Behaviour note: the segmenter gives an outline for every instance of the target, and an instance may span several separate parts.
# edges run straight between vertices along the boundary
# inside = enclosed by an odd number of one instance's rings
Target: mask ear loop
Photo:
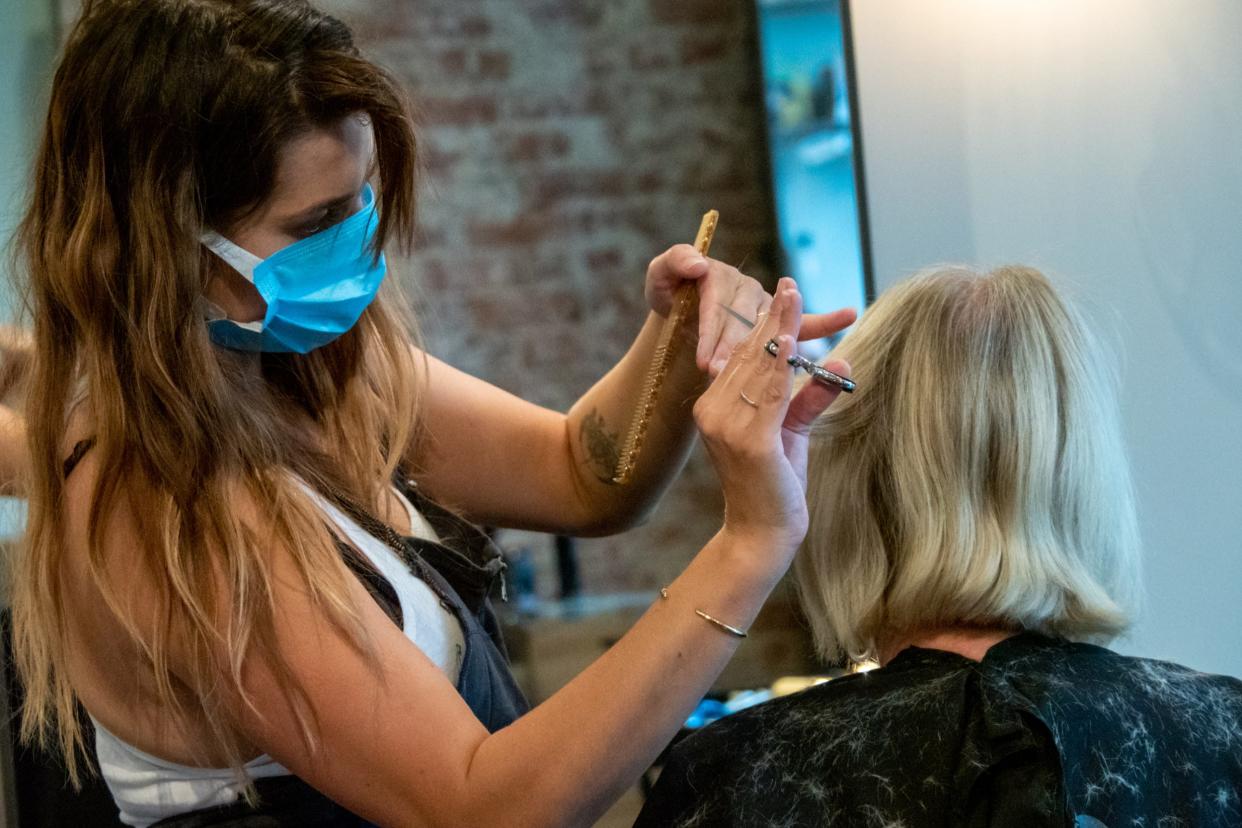
[[[205,231],[200,237],[200,242],[213,253],[253,284],[254,280],[254,271],[263,259],[237,245],[214,231]]]
[[[200,235],[200,242],[209,250],[241,275],[253,285],[255,283],[254,270],[264,260],[215,232],[209,230]],[[226,321],[240,328],[258,333],[263,331],[263,320],[246,323],[230,320],[224,310],[204,296],[200,296],[198,303],[206,322]]]

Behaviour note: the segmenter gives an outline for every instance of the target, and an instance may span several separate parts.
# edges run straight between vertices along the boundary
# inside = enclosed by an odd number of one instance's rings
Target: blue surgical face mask
[[[228,319],[218,307],[206,301],[210,334],[217,345],[238,350],[305,354],[330,342],[352,328],[375,297],[387,269],[383,255],[373,261],[372,245],[378,223],[373,191],[369,185],[363,189],[363,209],[343,221],[291,245],[263,260],[214,232],[204,232],[201,242],[253,284],[268,306],[262,321],[243,323]]]

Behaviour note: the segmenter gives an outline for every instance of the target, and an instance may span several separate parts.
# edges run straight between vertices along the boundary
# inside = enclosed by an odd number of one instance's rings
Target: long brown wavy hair
[[[409,309],[390,280],[353,330],[307,355],[235,353],[212,345],[199,307],[213,261],[197,240],[204,228],[231,228],[256,212],[273,190],[278,152],[291,138],[360,112],[370,119],[376,141],[379,215],[376,254],[390,240],[408,247],[414,223],[415,142],[407,103],[393,78],[359,54],[346,25],[298,0],[91,0],[72,30],[56,71],[30,197],[14,246],[36,341],[27,400],[31,470],[28,529],[12,578],[15,658],[25,690],[21,737],[62,753],[76,783],[83,740],[68,670],[70,608],[65,599],[63,448],[70,408],[78,390],[89,397],[99,472],[88,519],[89,573],[143,656],[157,698],[177,717],[191,710],[212,729],[203,755],[225,756],[235,769],[246,759],[223,698],[242,698],[241,670],[244,657],[271,658],[313,747],[315,729],[302,692],[277,654],[266,548],[276,542],[292,551],[309,594],[362,651],[373,654],[347,590],[348,574],[323,520],[296,478],[321,491],[337,490],[373,510],[416,438],[421,371]],[[140,527],[142,571],[125,574],[149,584],[163,613],[155,631],[131,615],[101,543],[102,521],[127,498]],[[265,538],[241,521],[233,505],[241,491],[265,506]],[[192,662],[170,666],[172,644]]]

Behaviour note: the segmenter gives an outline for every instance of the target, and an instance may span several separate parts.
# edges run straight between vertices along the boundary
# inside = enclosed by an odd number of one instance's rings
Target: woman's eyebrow
[[[295,223],[301,220],[306,220],[311,218],[323,211],[342,206],[352,200],[357,196],[357,192],[352,192],[343,195],[328,199],[319,203],[300,212],[289,216],[281,220],[282,223]]]

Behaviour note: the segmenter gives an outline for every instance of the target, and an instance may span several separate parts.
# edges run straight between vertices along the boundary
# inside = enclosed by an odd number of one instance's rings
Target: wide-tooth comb
[[[630,481],[648,429],[662,385],[681,338],[677,333],[687,320],[697,316],[697,303],[698,295],[696,283],[690,281],[678,290],[667,318],[662,328],[652,363],[641,389],[635,413],[621,446],[617,468],[612,479],[614,484],[625,485]],[[708,254],[719,217],[718,211],[710,210],[703,217],[694,246],[704,257]]]

